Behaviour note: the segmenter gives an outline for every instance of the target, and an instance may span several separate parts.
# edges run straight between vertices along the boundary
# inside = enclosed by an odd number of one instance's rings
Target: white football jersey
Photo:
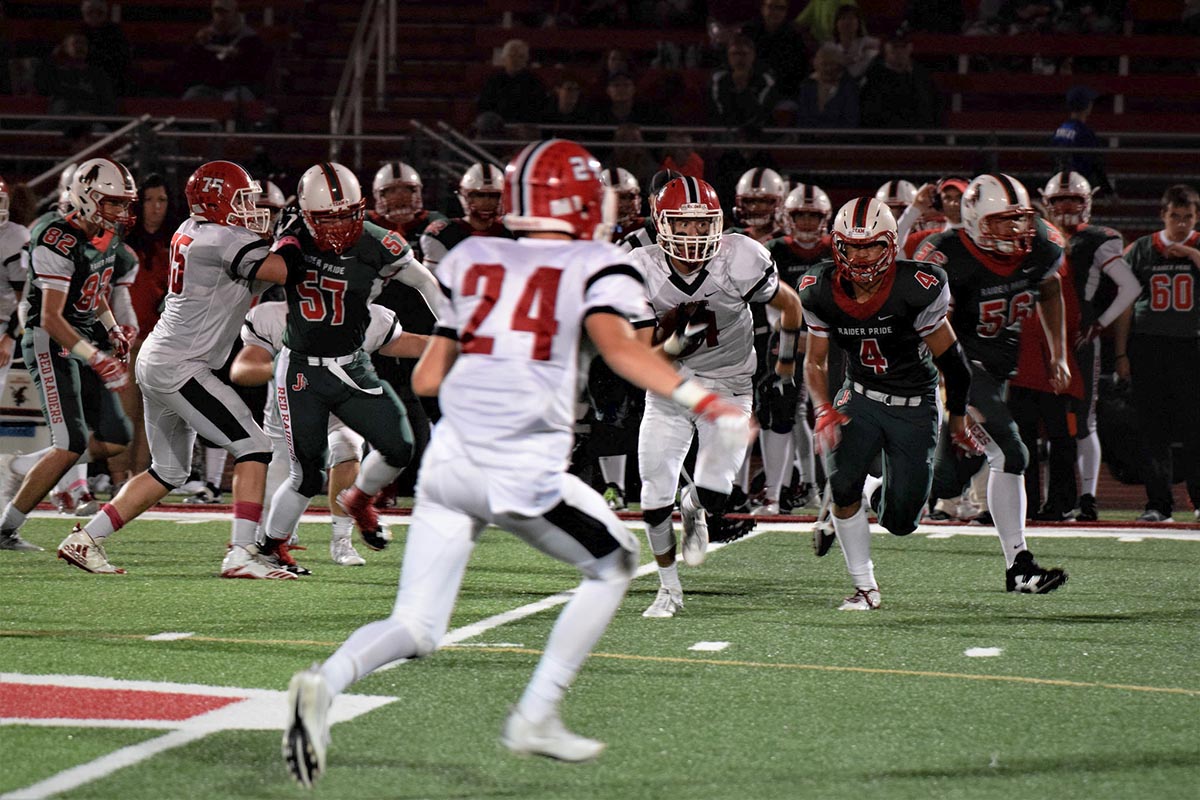
[[[719,252],[700,269],[686,276],[674,269],[660,246],[639,247],[627,255],[646,277],[646,288],[655,317],[661,320],[666,313],[685,303],[704,302],[711,317],[709,335],[696,351],[678,360],[681,371],[703,378],[752,378],[756,365],[753,337],[753,320],[749,303],[768,303],[777,293],[779,285],[778,272],[771,256],[764,246],[742,234],[723,234]]]
[[[241,329],[241,339],[245,345],[252,345],[264,349],[274,358],[282,347],[287,318],[287,302],[279,301],[258,304],[247,314]],[[403,332],[393,310],[373,303],[369,308],[371,318],[364,339],[363,350],[372,353],[391,342]],[[267,398],[264,417],[264,430],[272,436],[284,436],[276,402],[275,383],[273,376],[267,385]],[[329,425],[331,430],[343,426],[339,419],[331,415]]]
[[[607,242],[469,237],[454,248],[438,266],[438,278],[450,292],[435,334],[457,338],[460,352],[438,394],[442,417],[437,429],[447,425],[470,452],[472,461],[490,473],[487,490],[493,510],[537,515],[557,502],[561,472],[565,471],[573,443],[576,397],[584,319],[593,312],[612,312],[633,320],[649,315],[642,276],[629,265],[629,256]]]
[[[27,281],[29,266],[27,246],[30,238],[30,231],[21,225],[11,221],[0,224],[0,333],[17,306],[17,299],[11,283],[23,283]]]
[[[211,370],[219,369],[228,358],[240,327],[252,302],[269,284],[253,280],[259,268],[269,254],[270,242],[241,226],[227,226],[193,218],[184,221],[172,238],[169,286],[162,314],[143,346],[139,360],[150,359],[156,369],[182,373],[174,368],[187,362],[204,361]]]

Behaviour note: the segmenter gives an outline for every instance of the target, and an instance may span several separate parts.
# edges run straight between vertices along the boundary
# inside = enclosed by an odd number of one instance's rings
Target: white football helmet
[[[333,251],[340,254],[355,243],[362,233],[365,210],[365,202],[358,179],[349,168],[335,162],[323,162],[309,168],[302,176],[298,185],[298,200],[304,222],[319,249]]]
[[[78,214],[80,219],[116,233],[130,230],[136,219],[132,211],[132,204],[137,201],[137,189],[133,176],[124,165],[106,158],[93,158],[84,162],[75,170],[69,189],[69,203],[72,211]]]
[[[1002,255],[1025,254],[1029,252],[1037,230],[1036,213],[1032,206],[1026,189],[1019,181],[1005,173],[980,175],[970,182],[961,202],[961,214],[964,227],[970,239],[979,247]]]
[[[880,200],[873,198],[857,198],[844,205],[836,215],[832,232],[832,254],[838,272],[854,282],[868,284],[883,276],[894,264],[898,249],[898,232],[896,220],[888,206]],[[880,256],[870,259],[849,251],[847,245],[863,247],[881,243],[885,248]]]
[[[601,181],[605,186],[614,190],[618,199],[617,224],[622,228],[628,228],[640,214],[641,208],[641,192],[640,185],[636,177],[624,168],[610,168],[601,170]]]
[[[876,192],[875,199],[887,204],[896,219],[898,218],[915,199],[917,192],[916,186],[908,180],[899,179],[886,182]]]
[[[748,227],[765,227],[776,224],[785,197],[788,193],[788,185],[777,172],[768,168],[755,168],[744,172],[736,185],[734,211],[739,221]]]
[[[504,172],[494,164],[475,163],[465,171],[460,181],[458,192],[464,215],[488,223],[496,220],[503,216],[504,212],[502,197],[504,186]]]
[[[281,189],[273,181],[266,181],[264,190],[257,203],[258,207],[267,208],[273,210],[280,210],[285,207],[287,200]]]
[[[10,213],[10,195],[8,185],[1,175],[0,177],[0,225],[3,225],[9,221]]]
[[[372,185],[376,214],[394,224],[404,224],[409,222],[423,209],[422,182],[420,175],[415,169],[406,163],[397,161],[384,164],[375,174]],[[400,187],[408,192],[386,192],[394,187]],[[385,192],[394,196],[385,198]]]
[[[60,213],[65,216],[71,211],[70,194],[70,190],[74,175],[78,165],[73,162],[66,165],[60,174],[57,191],[58,195],[57,206]]]
[[[1056,173],[1039,192],[1045,204],[1046,217],[1059,228],[1074,228],[1082,224],[1087,224],[1090,220],[1093,196],[1095,191],[1085,177],[1074,171]],[[1056,208],[1055,200],[1074,199],[1079,201],[1079,208],[1069,211],[1064,208]]]
[[[784,208],[792,238],[802,243],[809,244],[819,241],[827,230],[832,213],[831,201],[828,196],[820,187],[813,184],[798,184],[787,196],[784,203]]]

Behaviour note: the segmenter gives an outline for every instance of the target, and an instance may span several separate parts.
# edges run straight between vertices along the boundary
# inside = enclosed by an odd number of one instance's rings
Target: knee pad
[[[632,551],[623,547],[596,560],[581,570],[587,579],[598,580],[614,583],[625,584],[632,580],[638,567],[639,555],[637,544],[634,542]]]
[[[643,520],[648,527],[660,525],[671,517],[672,509],[671,505],[663,508],[645,509],[642,510]]]
[[[724,513],[729,498],[729,494],[697,486],[697,498],[702,508],[710,515],[719,515]]]
[[[328,465],[332,466],[351,461],[360,461],[362,454],[362,438],[352,431],[344,428],[330,434],[328,438],[329,456]]]

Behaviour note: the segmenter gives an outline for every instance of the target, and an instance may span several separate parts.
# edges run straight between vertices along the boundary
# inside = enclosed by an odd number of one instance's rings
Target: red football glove
[[[120,360],[126,359],[136,338],[137,332],[133,327],[125,325],[118,324],[108,330],[108,337],[113,350],[113,355]]]
[[[700,418],[715,424],[718,440],[722,449],[734,450],[743,449],[753,438],[757,431],[749,415],[741,408],[731,403],[715,393],[709,393],[692,409]]]
[[[1076,340],[1075,345],[1076,350],[1096,339],[1103,331],[1103,327],[1097,322],[1093,322],[1087,328],[1080,331]]]
[[[816,408],[816,426],[814,432],[814,440],[815,448],[818,453],[826,454],[832,452],[840,442],[841,435],[840,428],[849,421],[849,417],[836,410],[831,404],[827,403]]]
[[[957,452],[960,456],[967,457],[982,455],[985,451],[979,440],[975,437],[970,428],[965,428],[962,430],[951,434],[952,443]]]
[[[102,351],[98,350],[91,357],[88,362],[91,367],[103,381],[106,388],[114,391],[123,388],[127,383],[128,376],[125,365],[111,355]]]

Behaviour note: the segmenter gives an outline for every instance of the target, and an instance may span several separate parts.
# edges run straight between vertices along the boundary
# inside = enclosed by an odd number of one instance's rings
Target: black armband
[[[18,311],[14,310],[6,324],[5,329],[5,334],[12,338],[16,338],[16,334],[19,328],[19,318]]]
[[[287,267],[287,284],[291,285],[303,282],[306,274],[306,269],[302,251],[298,243],[294,241],[288,242],[286,241],[274,251],[283,259]]]
[[[956,341],[934,360],[945,381],[946,391],[946,408],[951,415],[965,416],[971,380],[970,368],[960,342]]]
[[[790,364],[795,362],[799,343],[800,329],[789,329],[783,328],[780,332],[780,336],[778,356],[779,363]]]

